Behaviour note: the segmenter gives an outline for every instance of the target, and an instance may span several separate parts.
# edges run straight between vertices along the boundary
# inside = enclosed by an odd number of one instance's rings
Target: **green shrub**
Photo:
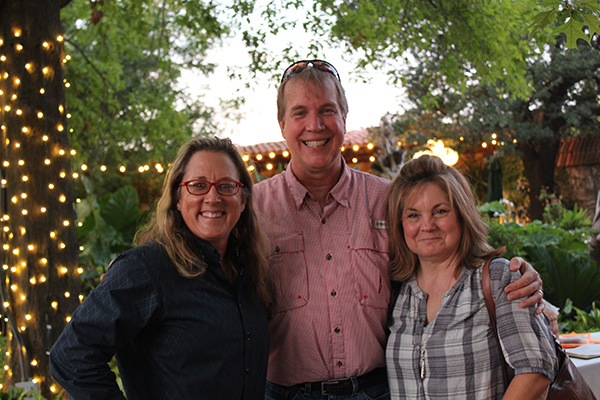
[[[571,301],[568,298],[564,308],[560,311],[558,323],[560,332],[572,332],[583,333],[596,331],[600,331],[600,309],[597,308],[595,303],[592,303],[592,307],[590,311],[586,312],[578,308],[573,306]]]
[[[76,207],[78,227],[77,231],[79,243],[82,249],[79,256],[80,265],[84,267],[83,280],[83,293],[87,292],[98,284],[101,275],[105,273],[111,261],[115,259],[119,254],[133,247],[133,240],[139,221],[145,216],[140,212],[138,194],[132,186],[125,186],[115,192],[103,196],[99,199],[89,190],[87,198],[78,203]]]
[[[488,238],[490,243],[493,247],[507,246],[506,258],[511,258],[515,256],[522,257],[532,264],[541,275],[544,282],[544,298],[561,308],[569,298],[577,308],[589,309],[593,301],[600,299],[600,267],[588,257],[586,240],[592,228],[568,230],[535,221],[525,226],[512,223],[501,224],[491,221]]]

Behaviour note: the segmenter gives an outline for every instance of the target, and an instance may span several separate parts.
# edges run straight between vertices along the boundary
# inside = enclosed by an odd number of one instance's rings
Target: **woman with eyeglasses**
[[[264,397],[268,351],[267,317],[264,304],[268,304],[270,298],[266,282],[267,268],[265,244],[252,207],[252,181],[238,152],[230,140],[204,137],[191,140],[181,148],[164,182],[162,192],[149,223],[135,235],[136,247],[120,255],[114,262],[103,280],[80,305],[52,349],[50,357],[52,375],[74,399],[125,399],[108,364],[115,355],[127,400],[170,399],[258,399]]]

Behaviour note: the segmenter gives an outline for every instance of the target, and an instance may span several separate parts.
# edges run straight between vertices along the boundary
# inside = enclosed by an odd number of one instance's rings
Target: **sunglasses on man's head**
[[[298,74],[304,70],[308,67],[312,67],[322,71],[330,73],[336,77],[337,79],[341,81],[340,77],[338,72],[334,66],[328,62],[323,60],[313,59],[315,60],[304,60],[298,61],[289,66],[284,72],[282,76],[281,83],[283,83],[293,75]]]

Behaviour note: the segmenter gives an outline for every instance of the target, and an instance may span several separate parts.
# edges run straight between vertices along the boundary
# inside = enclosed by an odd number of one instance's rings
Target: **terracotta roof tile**
[[[596,165],[600,164],[600,133],[591,135],[576,137],[570,137],[562,139],[558,154],[556,160],[556,167],[570,167],[586,165]]]

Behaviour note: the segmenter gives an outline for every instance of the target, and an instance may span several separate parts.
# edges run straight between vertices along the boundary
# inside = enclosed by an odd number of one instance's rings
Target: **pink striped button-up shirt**
[[[328,196],[323,210],[291,172],[291,168],[255,186],[254,204],[271,243],[270,267],[275,289],[275,303],[269,323],[270,345],[268,380],[280,385],[290,386],[295,384],[358,376],[385,365],[386,326],[390,296],[390,287],[385,220],[385,191],[390,181],[352,169],[345,165],[341,177]]]

